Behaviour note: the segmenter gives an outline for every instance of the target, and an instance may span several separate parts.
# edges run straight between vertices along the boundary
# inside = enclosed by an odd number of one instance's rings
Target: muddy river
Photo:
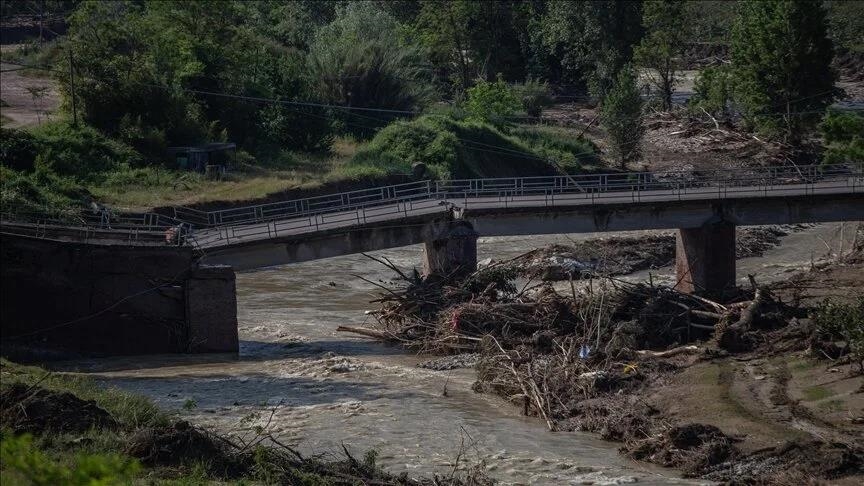
[[[237,274],[240,356],[167,356],[101,359],[69,363],[64,368],[86,372],[106,383],[148,396],[161,406],[176,411],[190,421],[225,432],[243,433],[254,425],[264,425],[276,436],[305,452],[339,453],[343,443],[358,455],[373,447],[379,452],[379,462],[393,472],[407,471],[410,475],[449,474],[461,447],[464,451],[462,464],[482,462],[489,474],[507,484],[699,484],[693,481],[677,479],[675,472],[630,461],[616,454],[617,444],[604,442],[588,433],[549,433],[539,420],[520,416],[519,409],[495,397],[472,393],[473,370],[433,371],[415,367],[427,358],[335,331],[337,325],[362,325],[377,290],[353,275],[387,283],[390,271],[360,254]],[[847,249],[853,233],[851,224],[843,232],[838,224],[812,226],[783,238],[782,244],[759,258],[740,260],[738,275],[758,274],[760,281],[779,280],[840,249],[841,232]],[[539,246],[600,236],[584,234],[480,239],[480,258],[509,258]],[[421,247],[415,246],[379,252],[405,268],[420,263]],[[652,271],[655,280],[672,280],[672,268]],[[626,278],[647,279],[647,271]]]

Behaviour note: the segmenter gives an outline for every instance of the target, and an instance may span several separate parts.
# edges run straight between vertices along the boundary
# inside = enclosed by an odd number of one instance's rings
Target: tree
[[[694,94],[688,103],[692,106],[702,110],[710,116],[716,119],[728,120],[730,113],[731,90],[733,85],[731,71],[727,65],[708,67],[702,70],[695,79],[694,86]]]
[[[626,168],[628,162],[638,159],[640,155],[640,143],[645,131],[642,119],[642,112],[643,102],[637,85],[636,76],[630,65],[625,65],[619,72],[601,107],[601,118],[603,125],[607,131],[612,145],[612,152],[616,157],[622,169]]]
[[[602,100],[613,83],[618,72],[631,59],[633,47],[642,37],[641,17],[642,7],[641,2],[602,0],[589,2],[556,0],[549,2],[543,21],[545,45],[553,55],[559,56],[565,81],[571,83],[586,83],[592,95]]]
[[[425,48],[429,50],[431,59],[439,75],[451,85],[453,96],[459,99],[478,77],[489,80],[497,73],[502,73],[504,79],[510,81],[524,79],[526,68],[524,53],[529,46],[522,43],[522,39],[527,37],[528,20],[534,10],[515,0],[489,1],[459,0],[435,0],[422,2],[413,25],[416,35]],[[397,8],[400,4],[390,4],[391,8]]]
[[[676,74],[685,45],[684,12],[685,1],[681,0],[650,0],[643,3],[643,15],[642,24],[645,30],[645,35],[634,51],[634,56],[637,63],[642,66],[650,69],[649,78],[660,93],[663,111],[671,109]]]
[[[284,6],[273,2],[254,3],[198,1],[176,2],[112,1],[83,2],[70,18],[70,30],[63,47],[72,48],[76,75],[76,93],[83,120],[108,135],[119,138],[154,159],[163,157],[165,145],[185,145],[227,138],[260,155],[273,149],[313,149],[328,147],[331,133],[330,121],[319,112],[278,102],[287,101],[308,101],[311,96],[310,84],[305,75],[305,54],[294,47],[281,44],[279,34],[260,27]],[[59,76],[62,92],[67,100],[70,94],[69,78],[63,72]],[[302,44],[302,36],[285,27],[284,38]],[[244,97],[274,99],[275,103],[252,102]]]
[[[824,119],[819,126],[826,150],[823,156],[823,162],[827,164],[833,164],[852,163],[864,168],[864,115],[859,112],[846,112],[829,110]]]
[[[835,96],[835,75],[832,69],[833,45],[827,36],[826,13],[820,2],[808,0],[747,0],[741,2],[733,31],[731,49],[735,83],[734,95],[743,112],[748,125],[770,136],[777,136],[792,144],[799,143],[804,130],[814,125]]]
[[[499,72],[496,82],[490,83],[481,78],[474,86],[468,90],[466,107],[471,119],[499,125],[506,123],[506,118],[513,115],[522,105],[521,101],[510,89],[504,81],[502,76]]]
[[[311,44],[307,64],[310,83],[317,87],[316,94],[325,102],[350,107],[387,109],[393,113],[380,112],[372,113],[340,111],[345,128],[355,133],[367,135],[402,113],[419,109],[432,98],[431,80],[423,53],[416,47],[406,43],[400,38],[400,24],[387,13],[371,3],[354,3],[339,7],[334,21],[320,29]]]

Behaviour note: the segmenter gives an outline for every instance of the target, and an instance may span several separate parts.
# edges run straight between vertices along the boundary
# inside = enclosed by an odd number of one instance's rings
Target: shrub
[[[95,129],[84,125],[73,126],[65,122],[46,123],[32,131],[39,154],[44,162],[56,173],[63,176],[70,176],[83,180],[90,180],[99,173],[116,167],[122,163],[136,165],[142,162],[140,155],[134,150],[126,145],[108,138]]]
[[[523,84],[518,84],[513,86],[513,90],[517,97],[521,99],[522,107],[530,117],[539,118],[543,109],[548,107],[553,104],[552,94],[547,82],[542,82],[529,76]]]
[[[57,175],[47,168],[37,156],[36,169],[29,173],[15,170],[4,167],[0,168],[0,182],[3,186],[0,190],[0,201],[5,211],[13,208],[17,211],[47,211],[63,210],[83,204],[90,197],[86,189],[73,179]]]
[[[514,92],[508,87],[499,72],[496,82],[491,83],[481,78],[473,87],[468,89],[466,107],[469,114],[469,119],[498,126],[504,125],[509,117],[515,114],[521,107],[521,102]]]
[[[34,445],[31,435],[24,435],[16,437],[4,435],[0,443],[0,451],[4,472],[3,477],[12,484],[22,480],[27,483],[37,486],[52,486],[56,485],[77,486],[105,485],[130,483],[141,468],[136,460],[115,454],[90,454],[78,453],[74,455],[73,464],[67,465],[56,462]]]
[[[818,331],[825,337],[829,339],[837,339],[845,341],[848,352],[858,364],[860,372],[864,372],[864,295],[860,295],[855,303],[845,304],[835,302],[829,299],[822,301],[815,310],[812,317]]]
[[[28,171],[33,169],[33,166],[38,150],[35,138],[31,133],[21,130],[0,128],[0,162],[3,166],[18,170],[23,170]]]
[[[864,114],[857,112],[845,112],[829,111],[819,126],[824,142],[826,150],[823,156],[823,163],[829,164],[840,163],[854,163],[864,167]]]
[[[609,135],[613,151],[622,168],[626,168],[626,164],[640,156],[640,143],[645,131],[642,118],[642,110],[643,102],[637,86],[635,74],[630,66],[626,66],[619,72],[614,84],[603,102],[601,109],[602,122]]]
[[[729,119],[729,106],[732,94],[732,81],[731,70],[723,65],[719,67],[710,67],[703,69],[694,81],[694,95],[690,101],[690,105],[698,109],[703,109],[716,119]]]

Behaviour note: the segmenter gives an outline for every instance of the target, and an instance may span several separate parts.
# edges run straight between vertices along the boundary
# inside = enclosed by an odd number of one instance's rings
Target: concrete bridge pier
[[[735,285],[736,277],[736,229],[734,224],[725,221],[709,222],[701,227],[679,229],[676,240],[676,258],[677,290],[687,293],[702,293],[712,295],[718,295]]]
[[[433,238],[424,242],[423,275],[439,274],[437,275],[468,274],[477,270],[477,244],[478,234],[469,222],[457,220],[449,223],[446,228]]]

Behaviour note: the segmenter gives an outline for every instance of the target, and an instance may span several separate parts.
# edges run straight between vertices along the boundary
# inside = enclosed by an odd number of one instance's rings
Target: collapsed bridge
[[[170,214],[116,214],[101,210],[63,215],[29,214],[4,207],[1,229],[3,263],[2,344],[28,342],[107,354],[134,354],[164,352],[237,352],[238,346],[234,269],[246,270],[423,243],[425,273],[451,273],[476,269],[478,237],[660,229],[678,229],[676,255],[677,287],[681,292],[720,293],[736,284],[735,226],[816,222],[864,221],[864,166],[833,165],[726,170],[694,173],[619,173],[564,176],[414,182],[336,194],[207,212],[175,207]]]
[[[699,173],[627,173],[417,182],[288,201],[207,212],[177,208],[173,217],[196,226],[187,240],[202,252],[204,262],[232,265],[236,269],[250,269],[423,243],[425,250],[423,265],[425,272],[471,270],[476,267],[476,241],[478,237],[662,229],[678,229],[676,268],[680,291],[717,292],[735,284],[735,226],[752,225],[852,221],[864,220],[864,171],[858,166],[808,166],[797,167],[721,170]]]

